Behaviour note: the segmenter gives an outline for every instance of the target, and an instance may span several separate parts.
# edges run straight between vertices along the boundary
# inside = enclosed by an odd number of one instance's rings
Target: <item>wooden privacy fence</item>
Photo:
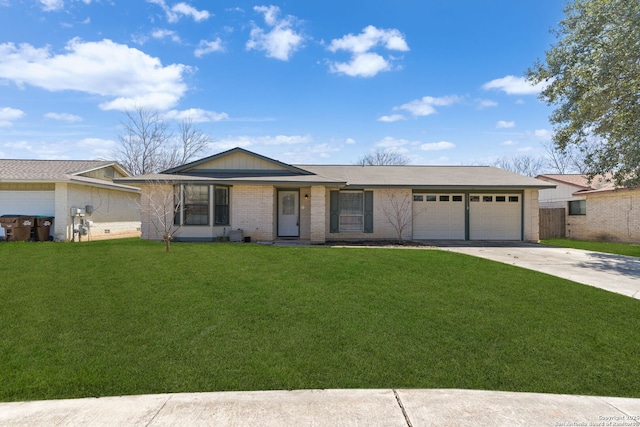
[[[548,209],[539,209],[539,239],[560,238],[565,238],[565,208],[548,208]]]

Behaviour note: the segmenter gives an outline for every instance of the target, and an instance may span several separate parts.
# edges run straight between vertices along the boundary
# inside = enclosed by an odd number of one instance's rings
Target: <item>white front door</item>
[[[292,191],[278,191],[278,237],[299,237],[299,192],[296,190]]]

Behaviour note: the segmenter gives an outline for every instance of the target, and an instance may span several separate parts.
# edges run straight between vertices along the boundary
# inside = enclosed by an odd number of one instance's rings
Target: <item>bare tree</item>
[[[378,165],[406,165],[411,161],[408,157],[394,150],[381,150],[379,149],[371,153],[366,154],[359,158],[355,164],[363,166]]]
[[[193,120],[190,116],[180,122],[178,134],[179,136],[172,147],[165,154],[162,159],[162,165],[160,170],[166,170],[186,163],[194,159],[202,153],[206,151],[213,139],[206,133],[195,127]]]
[[[210,136],[195,127],[193,121],[190,117],[183,120],[179,127],[179,136],[176,138],[169,128],[164,118],[159,112],[140,107],[126,112],[126,121],[122,123],[124,131],[119,137],[120,146],[114,153],[115,159],[134,175],[139,175],[155,173],[186,163],[204,152],[212,140]]]
[[[148,228],[144,231],[152,238],[158,238],[164,242],[166,252],[170,251],[170,244],[182,227],[179,220],[177,225],[175,220],[181,209],[182,201],[180,194],[176,194],[176,188],[172,183],[160,181],[148,181],[143,187],[141,192],[140,205],[141,218],[143,226]],[[151,233],[156,233],[152,237]]]
[[[501,157],[494,162],[494,166],[516,173],[529,176],[534,177],[544,172],[545,168],[545,159],[541,157],[537,157],[522,155],[518,156],[508,157]]]
[[[127,119],[123,124],[124,132],[119,136],[120,148],[114,153],[116,160],[134,175],[140,175],[158,172],[162,165],[163,149],[170,141],[172,136],[162,116],[156,111],[151,111],[142,107],[137,107],[133,110],[125,112]]]
[[[548,155],[547,162],[547,167],[557,173],[563,174],[574,173],[587,174],[589,169],[588,165],[589,153],[593,152],[596,147],[596,143],[586,143],[579,147],[572,145],[568,145],[563,149],[558,148],[555,144],[551,143],[544,145]]]
[[[412,200],[410,192],[401,193],[391,190],[387,190],[383,193],[385,198],[382,209],[386,219],[392,226],[396,232],[400,242],[404,241],[404,232],[409,229],[412,223]]]

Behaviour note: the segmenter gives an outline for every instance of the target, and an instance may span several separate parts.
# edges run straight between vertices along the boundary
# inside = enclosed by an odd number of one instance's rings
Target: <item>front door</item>
[[[278,191],[278,237],[299,237],[299,192],[296,190],[292,191]]]

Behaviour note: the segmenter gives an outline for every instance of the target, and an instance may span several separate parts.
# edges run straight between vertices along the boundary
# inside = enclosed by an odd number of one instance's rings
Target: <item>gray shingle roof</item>
[[[347,182],[347,185],[355,187],[377,187],[454,188],[554,188],[549,183],[494,167],[488,166],[366,166],[344,165],[296,165],[301,168],[311,172]]]
[[[221,178],[210,178],[175,174],[158,174],[116,179],[120,183],[141,183],[153,181],[180,182],[211,182],[227,184],[248,183],[278,185],[324,185],[340,187],[345,185],[358,188],[391,187],[455,189],[455,188],[476,189],[552,188],[556,185],[507,171],[499,168],[487,166],[367,166],[343,165],[293,165],[296,167],[312,173],[311,175],[273,176]]]
[[[103,167],[112,165],[116,162],[110,161],[94,161],[72,160],[10,160],[0,159],[0,180],[25,181],[67,181],[72,176]]]
[[[22,160],[0,159],[0,182],[74,182],[82,184],[104,186],[131,191],[137,191],[136,189],[128,186],[99,179],[82,176],[80,174],[105,167],[114,166],[122,172],[127,173],[123,168],[113,161],[69,160]]]

